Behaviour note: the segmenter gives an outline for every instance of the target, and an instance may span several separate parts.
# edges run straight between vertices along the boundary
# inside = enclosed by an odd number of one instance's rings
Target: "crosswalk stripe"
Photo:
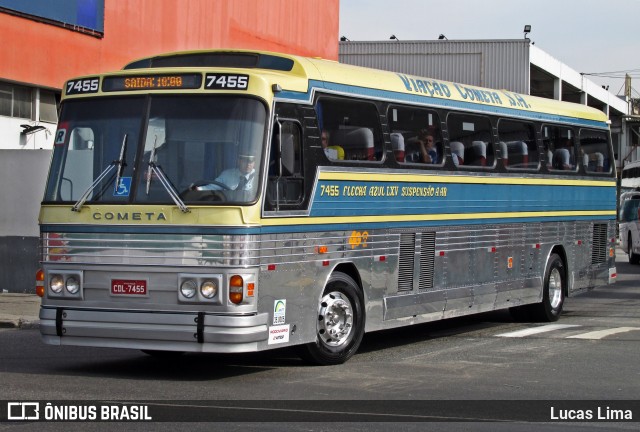
[[[580,327],[580,325],[564,324],[547,324],[549,325],[540,326],[511,332],[495,335],[498,337],[513,337],[511,338],[523,337],[546,332],[562,329],[576,327]]]
[[[585,339],[601,339],[607,336],[619,333],[627,332],[635,330],[640,330],[640,328],[636,327],[620,327],[604,330],[595,331],[569,336],[566,338]]]

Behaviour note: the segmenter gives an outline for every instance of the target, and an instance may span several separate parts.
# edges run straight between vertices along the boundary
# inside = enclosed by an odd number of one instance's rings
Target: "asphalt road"
[[[156,418],[183,420],[219,421],[212,430],[345,430],[492,430],[550,430],[636,430],[640,412],[640,366],[640,266],[629,266],[623,253],[618,254],[618,283],[566,300],[564,316],[552,325],[514,322],[507,312],[502,311],[366,335],[358,354],[344,365],[329,367],[310,367],[301,362],[291,348],[258,354],[228,355],[187,355],[163,361],[137,351],[75,347],[53,347],[40,343],[38,330],[0,329],[0,400],[21,401],[151,401]],[[584,411],[600,405],[625,412],[625,400],[633,401],[631,410],[635,423],[607,423],[591,421],[572,423],[551,419],[543,424],[527,413],[549,412],[549,401],[561,401]],[[114,423],[0,423],[0,429],[29,430],[101,430],[113,428]],[[135,424],[135,430],[205,429],[202,423]],[[515,419],[517,423],[494,422]]]

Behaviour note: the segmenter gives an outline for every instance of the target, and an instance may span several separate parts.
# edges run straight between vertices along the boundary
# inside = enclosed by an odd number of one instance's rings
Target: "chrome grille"
[[[413,288],[415,244],[415,234],[409,233],[405,234],[401,234],[400,239],[399,269],[398,274],[398,291],[411,291]]]
[[[433,288],[435,252],[435,232],[421,233],[420,256],[420,266],[419,289],[429,289]]]
[[[591,260],[591,264],[598,264],[606,262],[607,254],[607,224],[594,224],[593,229],[592,253]]]

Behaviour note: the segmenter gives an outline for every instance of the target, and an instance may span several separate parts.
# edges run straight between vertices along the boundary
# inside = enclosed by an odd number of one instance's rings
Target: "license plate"
[[[147,280],[111,280],[111,295],[116,295],[147,296]]]

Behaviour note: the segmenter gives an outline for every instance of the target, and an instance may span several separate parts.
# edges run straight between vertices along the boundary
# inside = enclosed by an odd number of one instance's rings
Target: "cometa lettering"
[[[92,215],[94,220],[119,221],[167,221],[166,215],[162,212],[156,213],[158,212],[106,212],[104,213],[96,212]]]

